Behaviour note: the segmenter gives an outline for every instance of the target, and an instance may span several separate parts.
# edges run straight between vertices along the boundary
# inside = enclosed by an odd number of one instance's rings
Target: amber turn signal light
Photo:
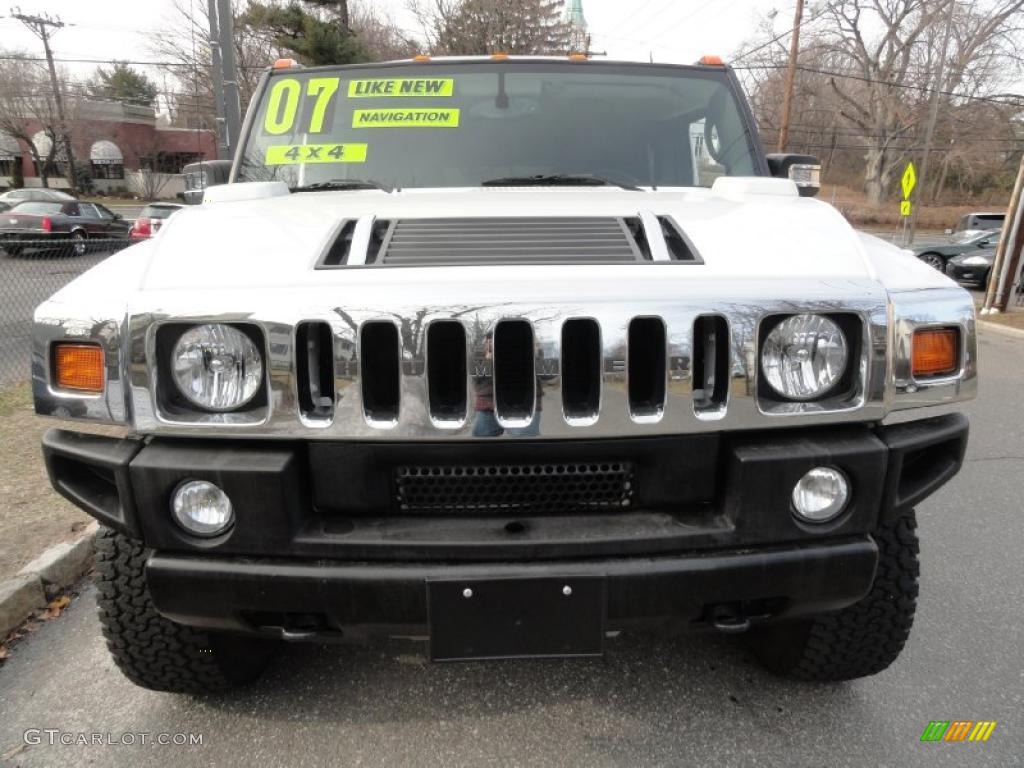
[[[915,377],[924,377],[953,374],[959,369],[959,333],[957,329],[946,328],[915,331],[913,338],[912,359],[912,372]]]
[[[54,346],[53,357],[54,385],[59,389],[96,394],[102,393],[104,386],[104,357],[102,348],[96,344],[74,343],[59,343]]]

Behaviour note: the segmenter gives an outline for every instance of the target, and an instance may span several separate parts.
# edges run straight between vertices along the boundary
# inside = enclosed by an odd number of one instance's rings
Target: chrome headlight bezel
[[[757,354],[760,388],[759,394],[762,399],[784,403],[816,403],[841,397],[855,386],[860,367],[860,319],[853,315],[844,313],[797,312],[792,314],[774,315],[764,319],[759,333]],[[777,343],[773,336],[786,324],[799,325],[801,321],[810,324],[824,325],[825,329],[832,330],[835,338],[841,342],[841,366],[819,387],[811,391],[786,391],[783,380],[777,373],[777,364],[766,359]]]
[[[267,386],[266,382],[268,367],[263,335],[257,327],[250,324],[215,322],[169,323],[158,328],[156,342],[157,359],[160,372],[158,379],[158,396],[163,410],[173,417],[194,414],[196,418],[225,416],[252,412],[267,405]],[[213,327],[228,330],[228,337],[247,353],[255,355],[256,364],[245,377],[247,386],[243,387],[243,395],[230,403],[207,401],[197,397],[183,385],[176,370],[182,341],[187,335],[200,329]]]

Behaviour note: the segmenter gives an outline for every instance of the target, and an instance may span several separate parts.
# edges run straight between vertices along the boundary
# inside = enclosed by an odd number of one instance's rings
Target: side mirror
[[[779,178],[787,178],[791,180],[797,185],[800,196],[807,197],[816,196],[820,190],[820,174],[821,168],[820,161],[815,156],[785,153],[767,154],[767,160],[772,176]]]
[[[113,212],[112,211],[113,219],[116,220],[121,220],[123,219],[123,215],[119,213]]]

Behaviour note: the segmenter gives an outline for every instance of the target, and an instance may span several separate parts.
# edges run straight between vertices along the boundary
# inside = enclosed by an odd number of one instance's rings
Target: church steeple
[[[569,44],[571,52],[584,53],[589,51],[589,36],[582,6],[582,0],[570,0],[566,8],[566,22],[570,29]]]

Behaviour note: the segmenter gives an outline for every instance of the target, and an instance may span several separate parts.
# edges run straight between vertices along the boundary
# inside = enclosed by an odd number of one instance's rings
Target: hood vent
[[[388,220],[379,220],[372,217],[363,218],[344,221],[318,265],[317,269],[373,264],[393,223]]]
[[[402,220],[397,222],[382,254],[381,263],[385,265],[441,265],[551,263],[581,262],[586,263],[630,263],[641,259],[642,255],[627,226],[618,218],[553,218],[505,218]]]
[[[620,264],[662,262],[702,263],[693,246],[671,218],[643,212],[636,216],[622,217],[510,217],[379,220],[368,217],[345,221],[316,268],[323,269],[359,266],[451,266],[541,264]]]

